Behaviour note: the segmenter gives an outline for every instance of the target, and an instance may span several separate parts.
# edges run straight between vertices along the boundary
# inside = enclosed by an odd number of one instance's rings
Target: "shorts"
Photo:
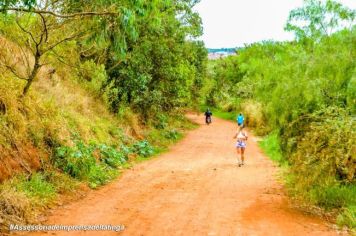
[[[237,141],[236,146],[236,148],[246,148],[246,143],[242,141]]]
[[[239,126],[243,127],[243,123],[238,123],[238,127]]]

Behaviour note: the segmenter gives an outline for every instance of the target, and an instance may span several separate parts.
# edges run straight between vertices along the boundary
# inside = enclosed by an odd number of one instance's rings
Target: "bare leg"
[[[241,156],[242,164],[244,164],[244,156],[245,148],[241,148]]]
[[[238,164],[240,167],[241,163],[240,156],[241,155],[240,148],[236,148],[237,154]]]

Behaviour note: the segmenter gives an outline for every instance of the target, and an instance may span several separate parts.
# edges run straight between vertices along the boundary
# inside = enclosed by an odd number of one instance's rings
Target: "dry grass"
[[[35,217],[35,215],[31,205],[30,199],[23,192],[19,192],[9,184],[1,185],[0,190],[0,232],[8,232],[8,224],[20,224],[32,222]]]
[[[76,71],[46,57],[57,70],[53,76],[49,76],[48,72],[53,66],[43,66],[28,95],[24,98],[20,98],[24,82],[15,77],[13,73],[6,69],[4,65],[0,63],[0,115],[0,182],[21,170],[29,172],[39,167],[39,161],[47,158],[54,146],[61,145],[71,145],[72,134],[78,136],[86,142],[105,143],[109,145],[119,144],[125,128],[130,122],[123,124],[113,115],[109,112],[102,99],[90,94],[78,81]],[[10,64],[14,63],[16,71],[22,73],[26,70],[26,63],[23,58],[21,49],[14,44],[0,37],[0,61],[9,58],[10,52],[14,55]],[[133,121],[133,134],[138,133],[139,127]]]

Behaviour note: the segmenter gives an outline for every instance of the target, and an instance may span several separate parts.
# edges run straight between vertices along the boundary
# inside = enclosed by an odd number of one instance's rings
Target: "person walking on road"
[[[243,132],[243,127],[240,126],[240,127],[233,138],[236,139],[237,139],[236,145],[236,149],[238,157],[238,165],[240,168],[243,164],[244,166],[244,156],[246,145],[246,144],[248,137],[247,133],[244,130]]]
[[[244,115],[243,117],[242,113],[240,113],[237,118],[237,122],[239,127],[244,127]]]

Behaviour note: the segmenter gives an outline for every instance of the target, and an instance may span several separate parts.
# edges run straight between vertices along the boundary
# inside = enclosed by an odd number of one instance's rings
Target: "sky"
[[[203,23],[204,34],[201,38],[205,43],[206,47],[211,48],[222,48],[237,47],[252,43],[270,39],[278,41],[292,40],[295,34],[284,31],[284,26],[288,18],[289,13],[291,10],[302,6],[303,0],[202,0],[193,8],[201,15]],[[356,0],[340,0],[340,2],[352,9],[356,9]]]

